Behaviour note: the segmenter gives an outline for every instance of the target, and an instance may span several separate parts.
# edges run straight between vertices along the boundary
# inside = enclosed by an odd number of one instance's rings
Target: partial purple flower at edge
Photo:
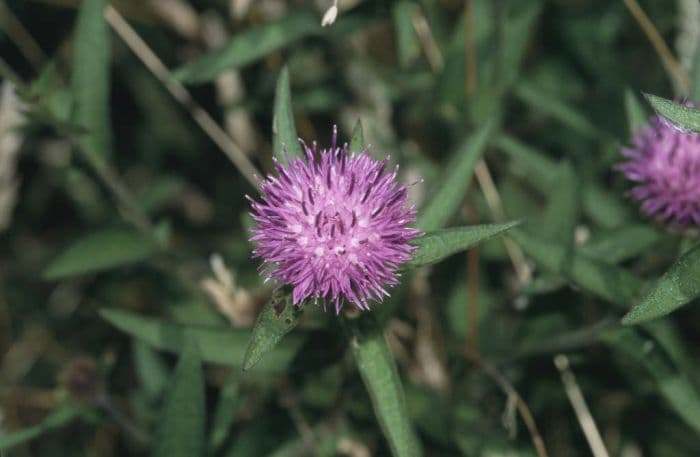
[[[684,131],[658,115],[652,117],[650,124],[637,130],[633,136],[632,147],[623,147],[621,153],[630,160],[616,167],[637,184],[629,193],[631,197],[640,201],[642,210],[651,217],[682,229],[700,225],[700,134]],[[695,107],[692,102],[685,102],[686,106]]]
[[[415,208],[407,200],[407,186],[397,183],[398,166],[391,172],[386,171],[388,160],[377,161],[364,151],[350,155],[347,144],[337,147],[337,131],[334,127],[331,148],[319,150],[315,142],[309,147],[301,141],[306,158],[287,158],[285,165],[275,160],[276,176],[269,175],[261,184],[261,201],[251,200],[252,216],[256,223],[251,240],[256,246],[253,255],[262,259],[261,269],[268,280],[275,279],[278,285],[292,285],[293,304],[298,305],[310,298],[321,300],[325,308],[328,301],[333,302],[337,315],[346,300],[365,310],[369,309],[368,300],[380,302],[389,295],[385,287],[398,284],[398,268],[410,259],[416,248],[408,243],[421,233],[408,225],[415,222]]]

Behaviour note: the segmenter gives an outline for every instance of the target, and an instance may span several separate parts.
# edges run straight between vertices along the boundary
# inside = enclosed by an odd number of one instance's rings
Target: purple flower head
[[[391,172],[386,172],[387,160],[377,161],[364,151],[357,154],[349,154],[347,143],[340,147],[336,146],[337,132],[334,128],[331,148],[319,150],[315,142],[309,147],[302,143],[306,158],[287,158],[286,165],[275,160],[277,175],[267,177],[261,184],[261,201],[252,201],[252,216],[256,223],[251,240],[256,246],[253,255],[262,259],[262,268],[268,279],[274,278],[279,285],[291,285],[293,289],[293,303],[297,305],[310,298],[320,299],[324,306],[331,300],[338,314],[346,300],[363,309],[369,309],[368,300],[381,301],[388,293],[385,286],[397,285],[398,267],[409,260],[415,248],[408,243],[421,233],[418,229],[408,227],[415,219],[415,209],[407,200],[407,186],[397,183],[398,166]]]
[[[652,118],[650,124],[637,130],[632,139],[633,147],[623,147],[621,152],[629,160],[617,167],[636,185],[630,192],[630,196],[641,202],[641,207],[644,212],[658,220],[683,229],[693,226],[700,226],[700,134],[682,131],[670,122],[657,115]],[[695,107],[691,102],[685,102],[686,106]]]

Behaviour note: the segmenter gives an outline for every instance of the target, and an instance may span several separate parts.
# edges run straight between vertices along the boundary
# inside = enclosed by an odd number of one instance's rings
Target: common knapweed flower
[[[632,147],[623,147],[621,152],[629,160],[617,167],[636,185],[629,193],[631,197],[640,201],[642,210],[651,217],[675,227],[683,229],[700,225],[700,134],[684,131],[657,115],[651,119],[650,124],[637,130],[632,139]],[[695,107],[692,103],[685,102],[689,106]]]
[[[389,295],[385,287],[398,284],[398,267],[409,260],[415,248],[408,243],[421,232],[408,226],[415,221],[415,209],[407,200],[407,186],[397,183],[398,165],[394,171],[387,172],[387,160],[377,161],[365,151],[350,155],[347,144],[337,147],[337,132],[335,128],[330,149],[319,149],[315,142],[309,147],[301,141],[306,158],[287,159],[286,164],[275,161],[276,176],[269,175],[261,184],[261,201],[252,201],[252,216],[256,223],[251,240],[256,246],[253,255],[262,259],[261,269],[268,279],[275,279],[278,285],[292,285],[293,304],[298,305],[308,299],[320,300],[325,308],[327,303],[332,303],[338,314],[346,301],[361,309],[369,309],[368,300],[380,302]]]

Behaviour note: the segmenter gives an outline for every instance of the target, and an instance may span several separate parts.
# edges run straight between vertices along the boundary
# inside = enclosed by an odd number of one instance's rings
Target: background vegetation
[[[670,316],[626,327],[619,320],[633,305],[646,304],[635,324],[693,301],[699,294],[700,256],[693,233],[674,233],[643,217],[624,193],[630,186],[613,167],[622,160],[618,150],[651,113],[640,94],[647,91],[667,98],[700,96],[700,6],[695,0],[398,0],[340,0],[337,22],[320,27],[329,0],[162,0],[140,1],[0,0],[0,452],[1,456],[296,456],[368,455],[487,456],[695,456],[700,448],[700,321],[697,307],[686,306]],[[372,154],[400,163],[403,181],[425,180],[411,191],[419,212],[418,226],[433,235],[422,241],[420,255],[387,301],[368,314],[335,316],[312,304],[295,313],[283,290],[272,298],[250,255],[247,194],[256,195],[255,174],[268,172],[281,143],[294,145],[296,136],[328,144],[334,123],[355,151],[370,143]],[[507,230],[466,253],[457,252]]]

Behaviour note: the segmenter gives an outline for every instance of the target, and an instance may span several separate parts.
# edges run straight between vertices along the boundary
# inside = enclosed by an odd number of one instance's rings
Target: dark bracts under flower
[[[658,116],[654,116],[649,125],[638,129],[633,138],[633,146],[622,148],[622,154],[630,161],[617,166],[628,178],[638,184],[629,192],[632,197],[642,202],[641,207],[644,212],[660,221],[665,222],[682,229],[700,225],[700,134],[684,132]]]
[[[269,279],[276,278],[278,285],[292,285],[294,305],[311,298],[327,303],[332,300],[337,314],[347,300],[362,309],[369,309],[368,300],[381,301],[388,293],[385,287],[397,285],[398,267],[409,260],[415,247],[408,243],[421,233],[408,225],[415,221],[415,208],[407,202],[407,187],[397,183],[397,170],[386,172],[387,161],[377,161],[365,152],[349,155],[347,143],[341,147],[336,146],[337,134],[334,130],[332,148],[319,150],[315,142],[311,148],[303,144],[306,158],[287,159],[286,165],[275,160],[277,176],[268,176],[261,184],[262,201],[252,201],[252,216],[256,223],[251,240],[256,244],[254,255],[262,259],[262,269]]]

